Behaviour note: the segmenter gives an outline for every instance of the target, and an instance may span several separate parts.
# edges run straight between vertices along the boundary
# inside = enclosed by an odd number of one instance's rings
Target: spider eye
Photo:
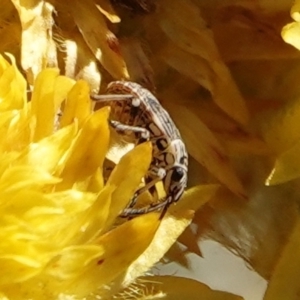
[[[171,178],[173,182],[174,181],[179,182],[183,177],[185,172],[184,171],[182,168],[178,167],[176,167],[173,171]]]

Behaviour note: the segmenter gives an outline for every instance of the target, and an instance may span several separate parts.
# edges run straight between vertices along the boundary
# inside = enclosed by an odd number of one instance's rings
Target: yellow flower
[[[0,154],[0,212],[1,216],[0,245],[0,289],[2,299],[70,299],[84,299],[88,296],[95,300],[100,294],[109,297],[133,282],[159,260],[191,221],[195,209],[205,203],[217,189],[215,185],[193,189],[185,196],[185,201],[170,210],[164,220],[160,222],[158,213],[147,214],[128,221],[116,222],[119,215],[131,198],[148,169],[152,155],[150,143],[141,144],[123,156],[105,183],[103,177],[103,164],[108,147],[110,134],[107,120],[109,116],[109,106],[93,112],[87,83],[81,80],[76,81],[60,75],[57,69],[45,69],[36,78],[31,97],[31,101],[27,103],[26,82],[16,67],[13,57],[9,55],[12,65],[0,55],[0,129],[1,133]],[[63,101],[63,115],[58,120],[57,113]]]
[[[296,280],[300,263],[298,257],[292,260],[293,254],[299,252],[299,178],[300,174],[299,35],[299,1],[247,0],[187,0],[183,1],[125,0],[64,0],[58,1],[2,0],[0,16],[0,52],[14,53],[16,64],[11,56],[12,66],[1,58],[0,99],[0,177],[3,191],[10,196],[3,195],[3,246],[5,274],[11,274],[15,269],[17,275],[5,276],[1,288],[4,297],[15,299],[25,297],[38,298],[44,297],[103,298],[148,299],[161,297],[185,299],[192,298],[191,290],[207,299],[235,296],[216,293],[201,284],[179,278],[157,277],[137,279],[157,262],[178,237],[178,242],[165,256],[173,261],[186,264],[184,252],[177,244],[181,243],[191,252],[201,255],[198,243],[199,239],[214,239],[241,257],[269,283],[265,299],[282,299],[289,288],[289,298],[297,297],[298,285]],[[189,186],[197,185],[187,192],[178,204],[172,206],[163,220],[159,221],[156,214],[150,214],[128,221],[117,217],[141,182],[151,160],[151,145],[143,144],[126,154],[107,178],[105,167],[110,136],[107,125],[109,107],[94,112],[88,95],[114,79],[135,81],[153,91],[177,124],[190,155]],[[196,213],[192,226],[179,235],[192,219],[193,212],[213,196],[213,200]],[[30,104],[26,98],[26,85],[34,88]],[[196,186],[203,182],[212,183],[219,182],[222,186],[216,194],[217,185]],[[17,70],[15,64],[22,66],[27,83]],[[60,68],[67,77],[60,76],[57,69],[44,69],[48,67]],[[26,244],[18,247],[12,242]],[[56,114],[62,108],[62,117]],[[171,288],[173,279],[177,288]],[[69,78],[84,79],[76,82]],[[145,200],[152,201],[146,193]]]

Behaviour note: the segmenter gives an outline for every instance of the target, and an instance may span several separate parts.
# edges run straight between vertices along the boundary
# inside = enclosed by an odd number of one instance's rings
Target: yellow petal
[[[0,71],[0,110],[3,111],[10,109],[19,109],[23,108],[26,103],[27,99],[26,94],[26,82],[24,78],[21,74],[19,70],[17,69],[15,60],[13,56],[9,54],[5,54],[10,58],[13,64],[9,65],[1,54],[0,57],[2,68]]]
[[[23,109],[17,112],[16,115],[12,119],[9,127],[8,128],[5,145],[7,150],[18,150],[22,149],[27,146],[32,141],[33,129],[30,125],[31,125],[31,119],[26,108]]]
[[[115,189],[116,188],[111,186],[107,186],[102,189],[98,196],[96,200],[85,212],[82,217],[82,221],[78,220],[78,223],[81,222],[80,230],[82,234],[79,240],[82,244],[83,242],[88,243],[95,242],[95,239],[99,238],[100,233],[101,233],[109,226],[105,226],[108,217],[111,204],[111,196]]]
[[[282,34],[282,37],[287,44],[290,44],[299,50],[300,50],[299,33],[300,35],[300,23],[296,22],[292,22],[294,23],[287,24],[287,25],[283,27],[281,34]]]
[[[275,112],[270,119],[266,119],[267,122],[263,125],[263,132],[265,140],[269,146],[276,154],[280,154],[288,150],[296,144],[300,137],[300,126],[299,122],[300,114],[300,109],[299,100],[295,98],[295,101],[288,101],[283,108]]]
[[[119,275],[123,271],[140,255],[144,252],[153,238],[159,224],[158,214],[154,213],[141,216],[127,222],[104,235],[98,239],[97,243],[103,250],[103,254],[99,255],[97,258],[90,262],[87,268],[77,267],[84,271],[72,284],[69,288],[71,294],[75,293],[80,296],[84,296],[95,290],[96,288],[109,283]]]
[[[96,200],[97,198],[97,194],[93,193],[76,191],[77,190],[72,189],[68,190],[65,190],[60,192],[56,192],[47,194],[45,195],[53,201],[54,205],[59,207],[63,207],[65,211],[69,214],[77,214],[83,212],[84,212],[91,207]]]
[[[56,113],[54,101],[54,86],[59,73],[59,69],[45,69],[40,73],[36,79],[32,96],[31,103],[31,113],[36,122],[35,126],[34,141],[37,141],[49,135],[53,132],[55,121],[54,123]]]
[[[77,181],[81,181],[94,174],[98,168],[102,166],[108,148],[109,140],[109,135],[108,118],[110,110],[109,107],[104,107],[93,114],[84,124],[72,148],[70,155],[60,176],[63,178],[62,183],[56,188],[61,189],[70,187]]]
[[[300,32],[300,23],[299,25],[300,19],[300,1],[296,0],[293,5],[291,9],[291,14],[292,18],[297,22],[290,23],[283,27],[281,34],[285,42],[292,45],[299,50],[300,50],[299,36]]]
[[[1,214],[6,217],[2,219],[2,232],[0,237],[8,242],[1,246],[3,250],[6,244],[8,247],[6,253],[8,254],[12,252],[9,245],[15,240],[29,248],[27,254],[20,244],[19,248],[20,254],[26,255],[33,258],[39,256],[41,260],[46,260],[46,262],[52,257],[54,253],[62,251],[64,248],[73,244],[84,244],[88,238],[96,236],[100,231],[102,225],[100,221],[105,222],[105,217],[107,214],[107,209],[103,202],[108,202],[109,207],[109,196],[102,192],[97,200],[97,195],[89,193],[82,193],[73,190],[65,191],[60,193],[46,194],[32,190],[30,186],[28,190],[24,189],[12,195],[8,195],[2,194],[2,199],[6,201],[6,204],[1,206]],[[92,205],[98,200],[98,205]],[[28,198],[28,202],[23,200]],[[96,211],[91,210],[96,207]],[[33,249],[36,253],[32,253]]]
[[[62,101],[66,99],[68,94],[72,88],[74,86],[75,82],[74,80],[68,77],[64,76],[58,76],[56,79],[54,87],[54,104],[55,110],[59,108],[62,102]]]
[[[96,173],[92,174],[88,181],[87,187],[87,191],[94,192],[96,193],[103,188],[104,184],[104,181],[103,168],[99,167],[95,172]]]
[[[122,157],[120,161],[112,172],[106,184],[108,186],[112,186],[116,188],[112,196],[112,199],[108,224],[114,220],[121,212],[130,201],[146,173],[149,167],[152,157],[152,147],[150,141],[139,145]],[[130,176],[128,176],[128,172],[130,169]]]
[[[284,152],[278,156],[275,162],[275,164],[271,172],[266,181],[266,185],[274,185],[286,182],[294,179],[299,177],[300,175],[300,165],[299,156],[300,146],[300,142],[297,142],[292,148]]]
[[[17,167],[12,167],[6,170],[2,175],[0,179],[0,191],[10,192],[18,190],[25,188],[34,187],[40,187],[47,184],[54,184],[60,181],[60,179],[54,177],[44,170],[38,167],[28,166],[15,166]]]
[[[27,280],[40,272],[40,266],[39,262],[33,259],[24,256],[14,255],[0,255],[0,262],[3,268],[1,273],[0,280],[0,285],[4,285],[21,282]],[[19,271],[17,274],[15,271],[17,268]]]
[[[188,209],[196,211],[202,206],[210,200],[220,188],[220,184],[210,184],[206,185],[199,185],[189,189],[184,193],[182,197],[176,204],[171,206],[168,211],[171,214],[175,214],[179,212],[181,211],[179,210],[186,210]]]
[[[300,221],[298,217],[292,232],[280,255],[273,272],[266,292],[263,300],[279,300],[284,299],[295,300],[299,299],[300,283],[299,285],[300,269],[300,255],[298,255],[300,248]]]
[[[28,164],[33,166],[37,165],[47,171],[52,173],[63,167],[65,162],[65,155],[67,151],[70,147],[75,136],[77,130],[75,124],[71,124],[73,125],[68,126],[41,140],[37,143],[31,143],[28,148],[23,151],[16,161],[16,163],[21,164]]]
[[[220,185],[214,184],[209,185],[200,185],[187,190],[184,194],[180,201],[173,206],[171,206],[168,212],[172,214],[177,211],[188,209],[192,209],[196,211],[214,197],[214,196],[220,187]],[[191,231],[189,227],[179,236],[178,241],[187,247],[189,251],[201,255],[200,249],[197,240],[195,236]]]
[[[111,4],[108,0],[101,0],[97,2],[100,4],[96,4],[96,6],[102,14],[106,16],[110,21],[110,22],[114,23],[118,23],[120,22],[120,18],[119,17],[114,10]]]
[[[292,17],[295,21],[300,22],[300,2],[299,0],[295,0],[291,9],[291,15]]]
[[[137,258],[130,266],[127,270],[125,275],[123,278],[123,286],[126,286],[134,281],[138,277],[144,274],[152,266],[159,261],[174,243],[178,237],[186,228],[191,222],[194,215],[192,210],[183,210],[178,212],[171,214],[166,215],[162,220],[158,229],[151,243],[148,248],[144,251],[142,255]],[[160,213],[156,213],[157,217],[159,217]]]
[[[207,186],[200,186],[187,191],[177,204],[170,207],[168,212],[162,220],[153,240],[145,252],[130,266],[126,272],[126,276],[124,277],[123,284],[125,286],[131,283],[138,277],[142,275],[153,265],[158,262],[174,243],[190,223],[194,215],[193,210],[198,208],[205,203],[212,197],[219,187],[219,185],[209,185]]]
[[[96,259],[100,256],[104,255],[104,250],[102,246],[96,245],[80,245],[76,246],[72,246],[64,249],[59,254],[59,256],[53,258],[45,272],[48,273],[52,276],[57,279],[63,280],[67,280],[75,278],[79,275],[90,262]]]
[[[9,69],[10,64],[9,63],[3,56],[4,55],[0,55],[0,76],[2,77],[3,74],[8,67]]]
[[[213,84],[213,88],[211,91],[214,100],[219,107],[235,120],[240,123],[245,125],[249,120],[249,113],[247,108],[246,103],[243,97],[231,75],[230,71],[225,64],[220,61],[216,61],[213,65],[214,75],[212,80]]]
[[[83,123],[90,114],[92,109],[92,104],[90,98],[90,90],[88,84],[84,80],[79,80],[68,93],[64,109],[63,114],[60,121],[60,126],[63,127],[70,124],[75,120],[78,120],[79,126],[80,128]]]
[[[16,141],[21,141],[19,140],[14,138],[23,130],[20,130],[20,123],[22,123],[21,119],[24,117],[24,113],[26,114],[23,109],[21,113],[21,111],[13,110],[9,110],[11,111],[4,112],[0,114],[0,142],[1,140],[0,147],[4,153],[13,149],[13,148],[17,149],[19,149],[18,145],[16,148],[11,144]],[[26,140],[26,136],[23,131],[23,136],[22,140]],[[26,141],[29,142],[29,140]]]
[[[30,208],[23,214],[23,219],[39,236],[38,242],[47,242],[48,244],[49,251],[54,249],[61,252],[63,248],[75,244],[84,244],[88,237],[96,235],[101,228],[97,227],[98,228],[93,227],[96,218],[96,221],[101,220],[102,212],[105,216],[105,202],[109,201],[111,198],[106,199],[105,197],[110,197],[103,192],[100,194],[97,200],[97,195],[90,193],[84,193],[73,190],[69,190],[45,195],[32,194],[28,193],[28,195],[23,193],[18,197],[25,196],[30,196],[37,201],[41,201],[41,206]],[[96,215],[99,211],[99,216],[94,217],[90,210],[96,200],[104,204],[103,205],[100,210],[95,212]],[[40,254],[43,254],[47,248],[46,245]],[[88,234],[85,231],[88,226],[90,227]],[[87,219],[91,214],[91,220]],[[15,200],[14,198],[14,203],[19,203]]]

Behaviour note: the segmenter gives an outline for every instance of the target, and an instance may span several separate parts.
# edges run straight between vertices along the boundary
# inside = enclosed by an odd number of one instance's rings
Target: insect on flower
[[[122,214],[123,217],[130,217],[162,209],[162,218],[170,204],[179,200],[183,193],[187,183],[188,159],[188,155],[184,144],[177,128],[168,113],[161,105],[152,93],[135,82],[115,81],[108,85],[106,95],[91,95],[91,100],[105,102],[111,107],[111,118],[110,125],[115,129],[117,133],[138,144],[149,140],[152,144],[153,150],[151,163],[145,179],[145,185],[137,191],[129,204]],[[155,186],[158,181],[162,181],[166,196],[162,201],[155,202],[148,206],[140,208],[134,208],[138,195],[148,190],[154,196],[157,192]]]

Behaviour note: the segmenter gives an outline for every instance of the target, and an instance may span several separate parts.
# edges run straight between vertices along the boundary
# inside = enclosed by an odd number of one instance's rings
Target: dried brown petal
[[[92,0],[88,0],[84,2],[77,0],[75,1],[70,1],[70,6],[74,20],[80,31],[85,41],[95,56],[101,63],[104,67],[114,78],[121,79],[121,78],[125,79],[129,77],[124,60],[120,55],[120,53],[117,39],[109,29],[108,29],[103,16],[95,7]]]

